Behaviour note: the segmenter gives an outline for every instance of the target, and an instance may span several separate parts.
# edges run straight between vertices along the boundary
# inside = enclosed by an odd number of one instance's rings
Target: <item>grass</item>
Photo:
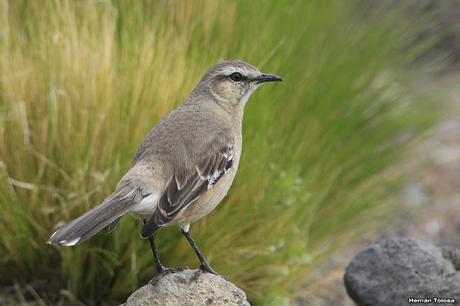
[[[429,25],[430,17],[422,12],[412,15],[405,8],[385,9],[358,2],[330,1],[263,1],[5,1],[1,2],[0,85],[0,248],[0,285],[28,284],[44,301],[93,304],[121,302],[131,292],[155,274],[147,242],[139,238],[140,223],[125,217],[114,234],[101,234],[77,248],[54,248],[44,243],[57,224],[68,222],[99,202],[112,190],[127,168],[138,145],[158,120],[182,102],[208,67],[222,59],[240,58],[256,65],[262,70],[284,76],[285,82],[264,88],[254,95],[246,110],[244,126],[244,150],[237,179],[228,197],[215,213],[191,226],[192,233],[214,267],[244,289],[254,303],[268,303],[280,298],[301,295],[309,290],[308,278],[311,269],[354,237],[385,222],[388,198],[394,195],[400,180],[396,170],[407,147],[432,125],[436,117],[428,100],[413,91],[406,80],[414,75],[406,67],[430,47],[433,38],[420,35]],[[175,228],[159,233],[160,253],[168,265],[197,265],[194,255]]]

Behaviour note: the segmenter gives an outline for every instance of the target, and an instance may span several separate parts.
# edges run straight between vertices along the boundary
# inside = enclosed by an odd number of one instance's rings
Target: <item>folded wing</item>
[[[145,224],[142,230],[142,237],[147,237],[153,234],[156,230],[172,221],[177,215],[181,211],[194,203],[208,190],[213,188],[229,170],[233,165],[234,154],[232,145],[225,145],[206,154],[192,169],[177,169],[168,184],[165,191],[160,199],[156,210],[152,216]]]

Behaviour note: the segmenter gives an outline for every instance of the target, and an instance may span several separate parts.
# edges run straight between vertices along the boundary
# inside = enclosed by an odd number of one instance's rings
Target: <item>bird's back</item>
[[[185,103],[170,113],[157,124],[149,133],[142,144],[137,151],[133,160],[133,165],[140,162],[145,163],[159,159],[171,165],[177,170],[183,168],[190,169],[205,156],[207,152],[215,150],[226,145],[233,145],[238,132],[229,124],[230,120],[226,120],[225,116],[229,116],[218,106],[202,102],[204,103]]]

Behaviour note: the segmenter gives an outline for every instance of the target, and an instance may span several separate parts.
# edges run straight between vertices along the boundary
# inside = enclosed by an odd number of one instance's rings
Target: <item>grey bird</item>
[[[54,245],[74,246],[85,241],[106,227],[112,230],[123,215],[129,213],[145,222],[140,235],[144,238],[148,238],[153,252],[158,273],[163,274],[174,271],[163,266],[158,255],[153,234],[163,226],[177,225],[194,250],[200,261],[201,270],[216,274],[199,250],[190,236],[189,229],[191,224],[214,210],[226,195],[235,177],[239,164],[242,147],[242,124],[244,109],[251,94],[263,83],[283,80],[279,76],[261,73],[256,67],[239,60],[228,60],[215,65],[205,74],[184,103],[165,117],[152,129],[135,155],[130,168],[120,181],[114,192],[105,199],[102,203],[56,231],[49,239],[47,243]]]

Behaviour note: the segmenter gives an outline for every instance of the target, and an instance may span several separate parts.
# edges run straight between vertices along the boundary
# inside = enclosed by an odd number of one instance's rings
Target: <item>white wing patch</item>
[[[225,175],[226,172],[225,169],[223,174],[219,172],[217,171],[216,170],[210,178],[209,176],[208,182],[207,189],[211,189],[219,179],[222,175]]]
[[[231,150],[227,153],[223,153],[222,155],[226,160],[227,162],[225,167],[220,171],[217,169],[210,175],[203,175],[203,174],[198,167],[195,167],[196,170],[201,180],[206,181],[208,182],[207,187],[208,190],[214,187],[215,184],[219,181],[221,177],[225,175],[231,167],[233,162],[234,156]]]
[[[220,171],[216,169],[212,174],[213,175],[209,175],[206,177],[201,176],[199,172],[200,178],[208,181],[207,188],[208,190],[214,187],[217,182],[226,174],[231,167],[233,160],[234,157],[231,151],[223,154],[224,158],[226,158],[227,162],[225,167]]]

